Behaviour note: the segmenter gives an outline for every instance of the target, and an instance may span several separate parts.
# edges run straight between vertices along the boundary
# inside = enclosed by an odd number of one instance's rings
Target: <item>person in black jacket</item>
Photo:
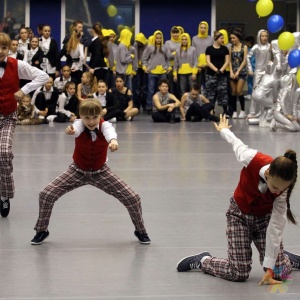
[[[39,46],[39,38],[37,37],[32,37],[30,41],[30,50],[28,50],[27,59],[29,64],[37,68],[42,70],[41,65],[43,62],[43,60],[44,54],[42,50]]]
[[[39,40],[39,45],[44,53],[43,63],[41,65],[42,70],[44,71],[50,76],[54,79],[59,76],[60,64],[58,58],[58,44],[55,39],[54,39],[50,37],[51,31],[51,27],[48,25],[44,25],[43,28],[42,36]]]
[[[107,83],[108,83],[109,73],[107,65],[105,61],[105,57],[108,57],[109,53],[109,50],[107,44],[107,43],[102,42],[105,40],[102,33],[102,26],[100,23],[96,23],[92,28],[91,32],[93,37],[91,43],[88,48],[88,52],[90,53],[90,59],[88,68],[90,72],[96,76],[97,80],[97,81],[102,80],[103,80]]]
[[[102,108],[102,116],[105,121],[116,122],[118,117],[119,116],[123,114],[121,109],[120,108],[119,103],[117,99],[113,93],[107,91],[108,87],[105,81],[103,80],[99,80],[97,84],[97,92],[93,93],[93,98],[97,99],[101,104]]]

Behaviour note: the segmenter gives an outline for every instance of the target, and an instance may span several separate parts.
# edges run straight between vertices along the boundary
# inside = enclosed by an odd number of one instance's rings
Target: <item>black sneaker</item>
[[[150,244],[151,241],[148,235],[149,234],[143,233],[141,233],[137,231],[134,231],[135,236],[136,236],[141,244]]]
[[[0,212],[2,217],[7,217],[10,211],[10,203],[9,199],[3,201],[1,200],[0,199],[1,204],[0,202]]]
[[[202,265],[201,264],[201,259],[206,256],[210,256],[211,258],[211,254],[208,252],[203,252],[196,255],[183,258],[178,264],[177,267],[177,271],[180,272],[184,272],[194,270],[201,269]]]
[[[37,233],[31,241],[31,244],[34,245],[39,245],[43,243],[45,239],[49,237],[49,232],[48,230],[46,231],[37,232]]]
[[[285,250],[282,252],[287,255],[289,258],[291,263],[292,269],[300,269],[300,255],[295,254],[287,251]]]

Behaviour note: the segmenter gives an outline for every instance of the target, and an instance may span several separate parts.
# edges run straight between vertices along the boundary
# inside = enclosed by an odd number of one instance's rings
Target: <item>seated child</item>
[[[53,78],[51,77],[50,76],[46,84],[40,88],[39,88],[33,93],[31,104],[35,105],[36,111],[36,112],[41,119],[47,119],[49,122],[49,116],[54,115],[56,115],[57,104],[58,100],[59,94],[58,90],[54,87],[53,86]]]
[[[177,123],[175,122],[180,122],[181,118],[175,116],[176,110],[180,105],[180,101],[172,94],[168,92],[169,88],[169,83],[167,79],[163,78],[161,78],[158,83],[158,87],[159,91],[153,95],[153,109],[152,118],[154,122],[168,122],[172,124]]]
[[[214,108],[214,104],[210,102],[207,98],[200,94],[200,86],[197,82],[192,85],[191,91],[183,94],[181,100],[180,108],[181,116],[181,120],[183,121],[200,122],[203,118],[210,121],[219,122],[219,117],[215,116],[210,113]]]
[[[31,98],[29,94],[28,94],[23,97],[23,99],[18,103],[17,114],[17,123],[15,124],[22,125],[38,125],[43,123],[43,120],[39,118],[35,117],[35,108],[33,104],[31,104]]]

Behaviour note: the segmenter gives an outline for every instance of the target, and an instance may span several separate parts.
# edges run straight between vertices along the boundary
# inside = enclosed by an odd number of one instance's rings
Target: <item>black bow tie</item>
[[[90,130],[86,127],[85,126],[85,131],[89,133],[91,132],[95,132],[97,134],[99,130],[98,128],[93,129],[95,130]]]
[[[3,62],[0,62],[0,67],[4,68],[5,70],[7,63],[5,61],[1,61]]]

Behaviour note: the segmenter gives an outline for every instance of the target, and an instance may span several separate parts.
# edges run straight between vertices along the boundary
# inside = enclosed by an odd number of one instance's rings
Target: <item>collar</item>
[[[259,172],[259,176],[265,181],[266,184],[265,172],[270,166],[270,164],[267,165],[262,167]]]

